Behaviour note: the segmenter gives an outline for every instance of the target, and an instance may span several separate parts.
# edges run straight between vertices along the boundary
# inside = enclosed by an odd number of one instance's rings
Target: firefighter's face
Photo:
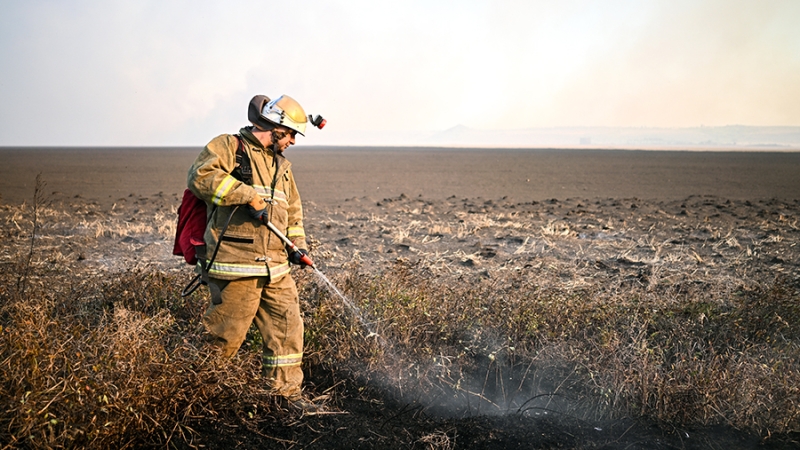
[[[289,129],[285,127],[280,126],[273,129],[272,133],[273,139],[273,143],[277,145],[279,151],[284,151],[290,146],[295,144],[296,131]]]

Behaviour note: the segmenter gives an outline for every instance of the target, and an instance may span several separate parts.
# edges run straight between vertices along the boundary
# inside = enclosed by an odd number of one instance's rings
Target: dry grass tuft
[[[37,274],[45,283],[18,296],[6,283],[0,289],[0,394],[0,441],[29,448],[89,447],[118,448],[146,446],[164,446],[176,441],[191,445],[198,435],[195,426],[223,422],[241,425],[245,418],[269,412],[270,399],[260,379],[260,360],[255,354],[233,362],[220,361],[202,345],[198,324],[201,300],[184,301],[178,293],[183,280],[157,273],[129,272],[105,281],[67,280],[61,284],[55,274]]]
[[[407,400],[419,401],[433,410],[454,414],[554,411],[584,418],[644,416],[664,423],[698,425],[725,424],[766,434],[800,430],[800,291],[782,279],[756,287],[740,288],[712,284],[650,288],[636,283],[613,291],[594,286],[580,290],[545,287],[553,284],[526,271],[511,272],[492,278],[466,279],[435,274],[422,267],[398,262],[389,272],[370,276],[353,266],[333,280],[360,306],[386,344],[368,336],[356,320],[336,320],[347,314],[338,300],[305,279],[303,297],[311,302],[307,339],[314,364],[328,363],[351,372],[351,376],[386,388]]]

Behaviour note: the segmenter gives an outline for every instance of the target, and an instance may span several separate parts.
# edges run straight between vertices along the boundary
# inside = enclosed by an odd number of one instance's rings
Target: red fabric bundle
[[[178,210],[178,219],[173,254],[183,256],[188,264],[195,265],[197,262],[195,246],[204,244],[204,235],[207,222],[207,211],[205,202],[196,197],[189,189],[186,189],[183,196],[182,202]]]

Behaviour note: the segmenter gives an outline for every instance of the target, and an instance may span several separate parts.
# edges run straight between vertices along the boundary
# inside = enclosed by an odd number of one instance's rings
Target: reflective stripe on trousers
[[[301,365],[303,353],[299,354],[294,354],[282,356],[263,356],[263,367],[268,368]]]

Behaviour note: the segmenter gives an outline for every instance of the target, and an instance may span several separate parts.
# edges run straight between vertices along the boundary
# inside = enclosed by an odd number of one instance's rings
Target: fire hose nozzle
[[[308,255],[303,255],[302,257],[301,255],[300,261],[309,266],[313,268],[314,267],[314,263],[313,262]]]
[[[264,222],[269,229],[283,241],[285,245],[289,247],[292,251],[296,252],[300,252],[301,256],[299,259],[302,263],[314,268],[314,263],[307,254],[302,253],[298,247],[279,230],[268,220],[264,220]]]

